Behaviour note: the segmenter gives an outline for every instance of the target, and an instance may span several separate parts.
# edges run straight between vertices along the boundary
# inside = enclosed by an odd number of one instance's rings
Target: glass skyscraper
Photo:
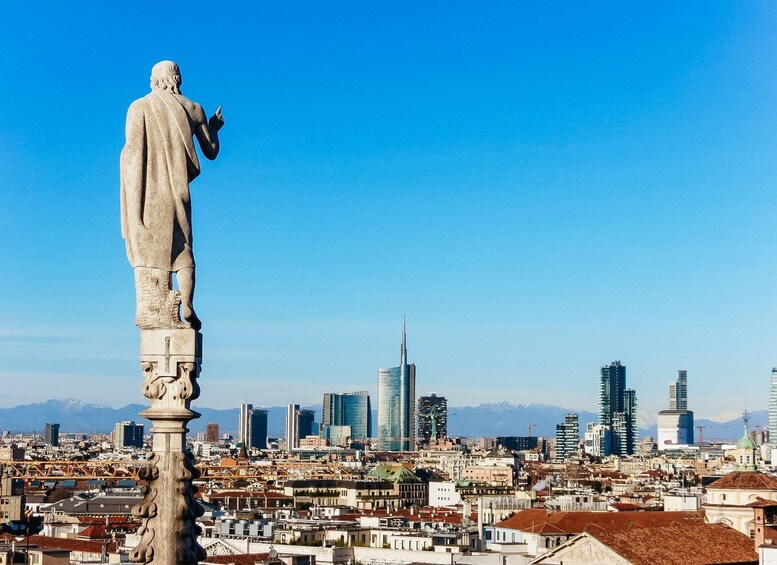
[[[418,401],[418,433],[419,441],[425,442],[436,441],[447,436],[447,399],[433,393],[429,396],[421,396]]]
[[[322,430],[327,426],[351,426],[351,440],[365,440],[372,436],[371,405],[369,394],[364,391],[347,393],[325,393],[323,400],[322,423]]]
[[[769,435],[769,444],[773,446],[777,446],[777,368],[772,368],[769,400],[769,415],[768,419]]]
[[[635,453],[638,436],[636,392],[632,389],[626,389],[626,367],[619,361],[614,361],[608,366],[601,367],[600,382],[600,425],[609,427],[611,431],[611,454],[616,455],[630,455]]]
[[[678,370],[678,376],[675,382],[670,383],[669,402],[669,410],[687,410],[688,406],[687,401],[687,370]]]
[[[403,325],[400,360],[400,366],[386,369],[378,369],[378,436],[377,449],[387,451],[409,451],[415,446],[415,364],[407,364],[406,333],[406,328],[403,320]]]
[[[266,410],[254,409],[252,404],[245,403],[240,405],[238,429],[238,441],[247,449],[265,449],[267,446],[267,429],[268,413]]]

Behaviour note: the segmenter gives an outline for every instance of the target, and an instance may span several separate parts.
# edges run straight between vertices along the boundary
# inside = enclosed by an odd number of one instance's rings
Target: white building
[[[456,488],[456,483],[453,481],[431,481],[428,483],[429,495],[429,506],[438,507],[458,505],[464,503]]]
[[[693,412],[688,410],[663,410],[658,413],[657,426],[657,443],[659,451],[682,448],[694,443],[693,431],[694,421],[693,416]]]

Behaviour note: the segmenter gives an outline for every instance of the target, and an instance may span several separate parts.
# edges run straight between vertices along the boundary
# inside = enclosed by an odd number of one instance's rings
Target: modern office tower
[[[240,405],[238,428],[238,441],[247,448],[250,436],[250,416],[253,409],[253,404],[244,403]]]
[[[614,361],[611,365],[602,367],[601,370],[600,393],[600,424],[605,425],[611,425],[613,416],[616,412],[623,412],[623,391],[625,390],[626,374],[626,367],[619,361]]]
[[[45,444],[56,447],[59,446],[59,435],[60,423],[47,423],[45,426],[44,436],[44,440]]]
[[[610,452],[614,455],[630,455],[635,452],[638,436],[636,394],[633,389],[626,389],[626,367],[619,361],[615,361],[608,366],[602,367],[600,378],[600,425],[609,427],[611,431],[611,439]]]
[[[299,415],[300,407],[296,404],[289,404],[287,408],[286,421],[286,425],[285,429],[286,433],[286,451],[291,452],[299,447]]]
[[[514,451],[525,451],[537,448],[539,444],[539,438],[536,436],[500,436],[496,438],[496,444]]]
[[[418,399],[418,436],[420,441],[425,443],[447,437],[447,399],[433,393],[429,396],[423,396]]]
[[[210,443],[219,443],[219,425],[216,423],[208,423],[206,427],[205,438],[205,442]]]
[[[693,412],[688,410],[663,410],[658,413],[657,424],[657,445],[660,452],[674,447],[681,446],[692,445],[694,441],[694,425]]]
[[[586,453],[599,457],[609,457],[612,443],[610,426],[601,425],[593,422],[589,422],[586,427],[586,431],[584,437],[584,449]]]
[[[639,430],[637,420],[637,406],[636,393],[634,389],[625,389],[623,397],[624,401],[623,412],[626,423],[625,432],[625,436],[622,441],[622,444],[625,445],[625,450],[621,452],[624,455],[630,455],[636,453],[636,449],[638,441],[638,434]]]
[[[267,445],[268,410],[256,409],[252,409],[250,414],[249,421],[248,441],[246,447],[248,449],[266,449]]]
[[[387,369],[378,369],[378,435],[377,448],[386,451],[408,451],[414,447],[415,441],[415,377],[416,369],[415,364],[407,364],[406,328],[403,320],[400,366]]]
[[[657,446],[660,451],[693,444],[694,440],[694,416],[692,411],[688,410],[687,391],[687,371],[679,369],[677,381],[670,382],[669,393],[669,410],[663,410],[659,412],[657,422]]]
[[[769,416],[768,420],[769,444],[773,446],[777,446],[777,368],[772,368],[769,398]]]
[[[578,414],[566,414],[564,423],[556,425],[556,459],[562,461],[566,460],[570,456],[574,455],[578,451],[579,439],[579,431]]]
[[[328,393],[324,394],[321,426],[322,430],[322,436],[326,439],[324,430],[329,426],[349,426],[351,430],[351,440],[365,440],[372,436],[371,407],[370,397],[366,391],[347,393]]]
[[[678,376],[676,381],[670,383],[669,400],[669,410],[687,410],[687,370],[678,370]]]
[[[304,438],[310,435],[314,435],[314,426],[315,414],[314,410],[304,409],[299,410],[298,423],[298,439]]]
[[[113,435],[114,446],[118,448],[129,447],[135,447],[139,448],[143,447],[144,424],[137,424],[133,421],[123,421],[115,424]]]
[[[238,441],[247,449],[265,449],[267,446],[267,422],[268,414],[266,410],[254,409],[252,404],[247,404],[243,403],[240,408],[238,428]]]

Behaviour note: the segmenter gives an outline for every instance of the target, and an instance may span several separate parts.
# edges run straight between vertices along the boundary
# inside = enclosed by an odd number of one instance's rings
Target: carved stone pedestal
[[[141,333],[141,366],[144,376],[142,390],[144,395],[151,400],[151,408],[140,413],[152,422],[153,444],[147,465],[141,472],[141,478],[147,482],[144,500],[133,508],[133,515],[143,519],[139,532],[142,540],[129,557],[133,562],[160,565],[182,565],[196,564],[206,556],[197,542],[199,528],[194,521],[204,512],[194,497],[195,489],[191,482],[200,475],[194,464],[194,458],[186,446],[187,423],[201,415],[190,410],[190,402],[199,396],[198,378],[202,359],[202,334],[192,329],[143,329]]]

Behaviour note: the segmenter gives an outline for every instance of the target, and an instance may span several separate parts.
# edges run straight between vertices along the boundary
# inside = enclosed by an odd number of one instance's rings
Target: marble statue
[[[201,323],[193,307],[195,280],[189,183],[200,174],[200,165],[192,138],[196,138],[205,157],[213,161],[219,153],[219,131],[224,125],[220,107],[208,120],[202,107],[180,94],[181,75],[177,64],[171,61],[163,61],[154,65],[151,75],[151,92],[131,104],[126,119],[126,142],[120,157],[122,235],[125,240],[128,259],[134,269],[137,301],[136,324],[140,329],[183,328],[200,329]],[[172,273],[176,273],[177,291],[172,286]]]

